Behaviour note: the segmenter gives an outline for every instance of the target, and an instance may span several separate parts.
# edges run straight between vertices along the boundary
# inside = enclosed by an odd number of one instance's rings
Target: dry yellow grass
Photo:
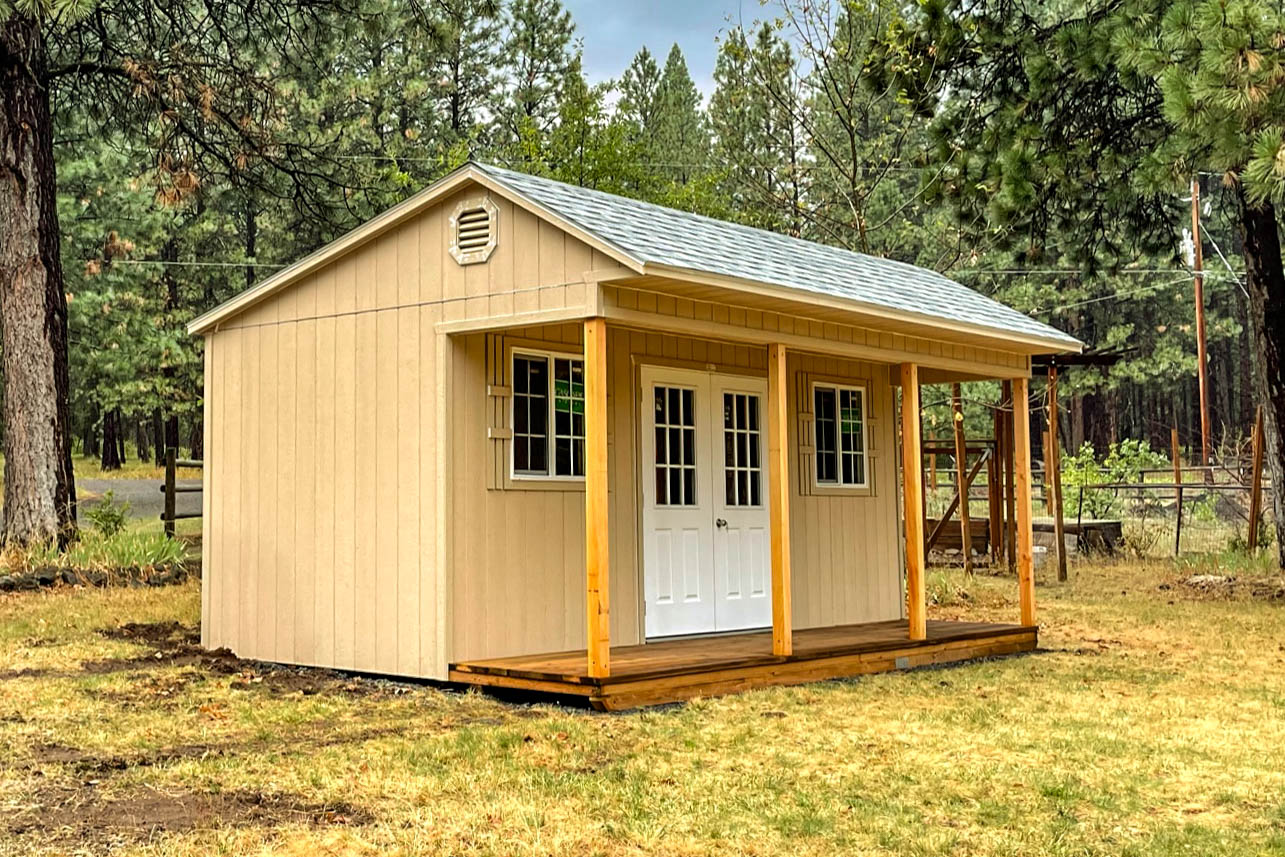
[[[1171,566],[1080,566],[1067,586],[1040,586],[1044,652],[1029,656],[756,693],[616,716],[500,702],[477,694],[196,658],[178,633],[149,645],[99,634],[127,622],[195,624],[200,601],[196,585],[164,590],[65,591],[0,597],[0,853],[7,854],[535,855],[872,854],[1056,855],[1285,854],[1285,605],[1244,600],[1200,601],[1171,586]],[[1017,614],[1012,580],[945,573],[932,578],[933,616],[1011,619]]]

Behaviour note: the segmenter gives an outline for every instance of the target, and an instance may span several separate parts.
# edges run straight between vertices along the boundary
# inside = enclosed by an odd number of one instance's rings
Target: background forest
[[[1153,183],[1145,229],[1097,201],[1111,188],[1085,188],[1083,199],[1050,181],[1014,181],[1025,173],[1050,174],[1085,156],[1047,124],[1029,137],[986,114],[985,132],[969,122],[984,101],[965,62],[925,72],[917,34],[932,33],[949,48],[930,4],[916,21],[887,0],[809,6],[786,0],[759,9],[761,20],[732,21],[719,33],[715,88],[706,98],[696,89],[678,45],[642,45],[617,80],[592,85],[582,72],[575,21],[555,0],[364,0],[280,18],[275,38],[237,38],[198,4],[141,4],[128,32],[77,27],[78,39],[50,43],[52,69],[111,59],[129,75],[132,98],[105,102],[91,74],[52,75],[59,210],[69,311],[72,421],[77,446],[111,468],[124,457],[156,457],[167,444],[202,455],[200,341],[185,334],[185,322],[472,159],[934,268],[1105,350],[1128,349],[1113,370],[1075,370],[1064,379],[1065,444],[1075,450],[1088,441],[1101,451],[1116,438],[1150,438],[1163,449],[1175,423],[1186,446],[1199,444],[1192,281],[1182,249],[1183,228],[1191,222],[1182,180]],[[1220,172],[1201,170],[1214,439],[1243,436],[1252,420],[1250,351],[1235,188]],[[185,72],[189,57],[216,55],[221,80]],[[1066,79],[1050,69],[1046,104],[1056,104]],[[976,434],[989,434],[989,417],[975,407]]]

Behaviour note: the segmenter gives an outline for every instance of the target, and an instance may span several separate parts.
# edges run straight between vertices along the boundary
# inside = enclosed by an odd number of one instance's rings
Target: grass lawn
[[[0,853],[227,854],[655,855],[744,854],[1176,855],[1285,854],[1285,604],[1238,597],[1211,601],[1181,587],[1172,565],[1078,566],[1069,585],[1040,585],[1043,653],[959,666],[773,690],[624,715],[600,715],[548,705],[519,706],[478,695],[301,670],[274,670],[193,651],[190,632],[199,612],[199,588],[47,592],[0,598]],[[934,616],[1012,620],[1017,612],[1011,579],[933,574]]]

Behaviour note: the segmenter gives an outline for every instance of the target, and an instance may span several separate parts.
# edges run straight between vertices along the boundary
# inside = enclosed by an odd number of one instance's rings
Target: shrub
[[[111,537],[122,531],[126,526],[130,504],[126,502],[116,503],[113,490],[107,490],[99,503],[91,509],[87,510],[85,514],[97,531],[105,537]]]

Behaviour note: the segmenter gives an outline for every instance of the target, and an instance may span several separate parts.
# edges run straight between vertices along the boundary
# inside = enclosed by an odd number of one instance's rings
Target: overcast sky
[[[644,44],[649,48],[662,68],[672,44],[677,42],[684,54],[696,85],[707,98],[713,88],[712,79],[718,34],[728,28],[728,19],[739,20],[743,15],[747,23],[767,16],[757,0],[595,0],[562,0],[574,17],[578,36],[583,39],[585,71],[591,82],[618,78],[632,58]]]

